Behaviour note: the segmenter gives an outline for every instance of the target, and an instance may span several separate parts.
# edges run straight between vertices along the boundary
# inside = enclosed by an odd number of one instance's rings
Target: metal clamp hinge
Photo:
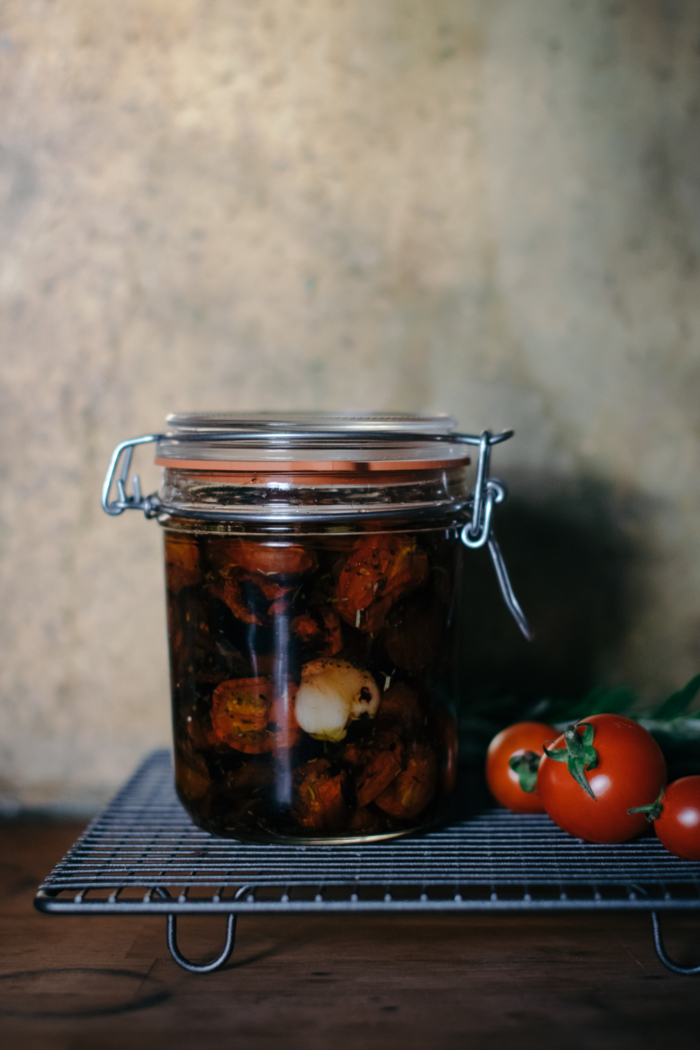
[[[101,503],[103,509],[108,515],[116,516],[127,510],[142,510],[147,519],[154,517],[159,513],[160,505],[157,494],[142,495],[139,476],[135,474],[131,477],[132,493],[128,493],[126,488],[134,449],[137,446],[159,441],[163,435],[153,434],[129,439],[116,446],[112,455],[102,488]],[[113,484],[116,485],[117,499],[109,500]]]
[[[498,435],[493,435],[485,429],[478,440],[479,451],[471,520],[464,525],[461,532],[461,540],[469,549],[477,549],[487,545],[493,562],[502,596],[523,635],[528,641],[532,640],[532,634],[527,620],[515,596],[501,551],[491,526],[492,515],[494,504],[501,504],[507,496],[506,486],[499,479],[490,477],[490,455],[492,446],[505,440],[512,436],[512,430]],[[477,444],[477,440],[473,439],[467,443]]]

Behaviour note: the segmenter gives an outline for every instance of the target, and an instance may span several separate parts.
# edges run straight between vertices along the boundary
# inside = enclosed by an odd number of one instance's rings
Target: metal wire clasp
[[[479,441],[479,454],[474,494],[472,519],[464,527],[461,534],[462,542],[471,549],[476,549],[485,545],[488,541],[490,530],[492,512],[494,503],[502,503],[508,493],[505,486],[499,479],[489,477],[491,445],[495,443],[490,432],[486,430],[481,435]],[[503,435],[498,435],[499,439],[503,439]]]
[[[116,516],[127,510],[142,510],[146,518],[151,518],[159,514],[160,504],[156,492],[146,496],[142,495],[139,476],[135,474],[131,477],[132,494],[128,494],[126,489],[134,448],[137,446],[157,442],[163,435],[153,434],[126,440],[117,445],[113,452],[102,487],[101,504],[104,511],[111,516]],[[110,501],[110,493],[118,471],[116,479],[117,499]]]
[[[491,447],[510,438],[514,431],[507,431],[494,436],[486,429],[479,438],[469,435],[459,435],[464,444],[478,444],[479,451],[471,520],[465,524],[461,531],[461,540],[469,548],[476,549],[487,545],[493,562],[502,596],[523,635],[528,641],[532,640],[532,634],[526,618],[514,594],[503,557],[491,525],[491,521],[494,504],[501,504],[507,496],[506,486],[499,479],[490,477],[490,461]]]

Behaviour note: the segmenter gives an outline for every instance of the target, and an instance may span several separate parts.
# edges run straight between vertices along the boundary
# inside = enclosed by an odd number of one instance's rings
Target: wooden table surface
[[[700,1045],[700,978],[672,976],[654,954],[648,915],[638,914],[528,916],[242,917],[234,955],[223,971],[205,976],[187,974],[171,960],[165,941],[165,921],[158,917],[65,917],[40,915],[31,905],[36,886],[82,830],[78,823],[7,821],[0,825],[0,1033],[4,1050],[123,1050],[127,1048],[205,1048],[336,1050],[432,1048],[523,1050],[564,1047],[568,1050],[611,1050],[619,1047],[697,1049]],[[180,921],[180,946],[192,959],[218,953],[225,923],[218,918],[188,918]],[[700,962],[700,915],[665,917],[664,928],[668,950],[679,963]]]

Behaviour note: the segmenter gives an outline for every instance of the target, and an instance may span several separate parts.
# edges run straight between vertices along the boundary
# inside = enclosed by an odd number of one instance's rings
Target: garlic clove
[[[302,730],[317,739],[335,741],[341,741],[345,736],[350,712],[348,703],[339,694],[323,689],[323,683],[319,684],[313,681],[301,684],[297,692],[295,708],[296,719]]]
[[[345,737],[348,723],[364,714],[374,718],[379,707],[380,693],[372,675],[356,668],[347,661],[323,658],[309,662],[302,668],[301,683],[296,696],[295,711],[297,722],[302,729],[314,738],[337,742]]]

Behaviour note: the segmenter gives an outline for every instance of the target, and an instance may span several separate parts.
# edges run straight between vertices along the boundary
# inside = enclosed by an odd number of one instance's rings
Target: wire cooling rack
[[[34,902],[40,911],[56,914],[158,914],[167,916],[168,945],[177,963],[194,972],[209,972],[224,965],[234,946],[236,915],[245,913],[470,912],[555,911],[617,909],[651,911],[656,950],[666,966],[680,974],[700,971],[674,965],[664,951],[658,923],[658,911],[700,909],[700,863],[683,861],[669,854],[653,834],[623,845],[598,845],[571,838],[543,815],[517,815],[501,809],[482,810],[448,827],[418,836],[381,843],[325,846],[251,845],[213,836],[194,825],[176,797],[169,752],[152,753],[101,815],[95,819],[41,886]],[[177,916],[197,913],[227,916],[227,941],[220,956],[208,964],[195,964],[181,956],[176,939]]]

